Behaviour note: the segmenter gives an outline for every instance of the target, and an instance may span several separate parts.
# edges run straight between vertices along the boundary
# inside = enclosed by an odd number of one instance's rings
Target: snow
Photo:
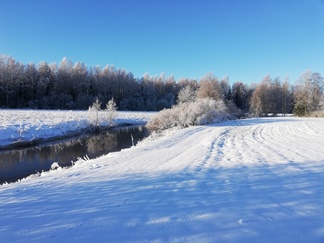
[[[279,118],[249,119],[233,121],[207,126],[199,126],[168,132],[164,136],[146,140],[133,147],[92,160],[79,160],[74,167],[67,169],[61,168],[30,177],[19,182],[0,186],[0,242],[56,242],[69,241],[96,242],[100,241],[111,242],[324,242],[324,196],[323,192],[324,172],[324,119],[283,117]]]
[[[50,110],[0,110],[0,148],[15,144],[19,142],[29,142],[46,139],[51,139],[64,136],[68,136],[83,131],[89,127],[89,120],[92,114],[87,111],[64,111],[56,110],[58,111]],[[118,119],[114,122],[117,124],[125,124],[142,125],[146,123],[155,112],[117,112]],[[99,114],[100,125],[107,126],[108,121],[105,118],[105,112],[101,111]]]

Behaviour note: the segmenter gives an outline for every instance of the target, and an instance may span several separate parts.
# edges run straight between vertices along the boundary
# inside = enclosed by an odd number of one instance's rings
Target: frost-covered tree
[[[26,107],[28,104],[32,109],[35,105],[35,93],[37,85],[37,81],[39,77],[39,73],[36,66],[32,63],[29,63],[25,68],[24,76],[25,84],[25,97],[26,101],[25,103]]]
[[[274,117],[279,113],[284,115],[288,112],[291,112],[292,94],[289,84],[288,79],[282,83],[279,77],[272,80],[268,74],[262,81],[262,82],[257,85],[252,95],[250,105],[250,111],[252,115],[257,116],[267,116],[271,113]]]
[[[309,70],[304,72],[297,82],[294,92],[294,101],[295,99],[294,113],[299,116],[303,116],[308,115],[312,112],[321,110],[321,102],[323,98],[324,86],[323,77],[318,73],[313,73]]]
[[[200,81],[200,86],[197,92],[197,98],[203,99],[204,98],[211,98],[215,100],[222,100],[225,98],[224,97],[221,86],[219,82],[217,77],[212,73],[207,73]]]
[[[19,101],[21,97],[23,90],[23,78],[24,66],[22,63],[18,62],[13,58],[9,56],[5,55],[1,55],[0,58],[0,95],[2,92],[3,96],[1,97],[4,105],[9,108],[14,108],[18,107]]]
[[[55,78],[56,74],[56,64],[49,64],[45,62],[41,62],[38,66],[39,77],[37,81],[36,87],[35,102],[36,107],[41,108],[58,108],[54,106],[54,101],[56,97],[56,93],[54,89],[54,85],[56,80]]]
[[[244,84],[241,82],[237,82],[233,84],[231,91],[232,95],[232,99],[236,106],[244,113],[248,112],[249,110],[249,105],[251,98],[252,94],[254,90],[252,86]]]
[[[73,67],[71,71],[72,72],[71,79],[72,84],[73,88],[73,96],[74,100],[76,99],[77,95],[83,94],[87,94],[89,90],[90,84],[88,79],[87,78],[88,72],[87,68],[85,64],[80,62],[76,62]]]
[[[144,74],[144,76],[141,81],[142,89],[142,93],[144,101],[145,108],[147,108],[144,110],[156,110],[157,97],[157,93],[155,87],[154,81],[152,79],[148,74]]]
[[[116,104],[114,100],[114,98],[113,98],[107,102],[106,107],[106,115],[108,122],[110,126],[114,125],[114,122],[117,115],[117,108]]]
[[[56,93],[56,97],[55,102],[56,107],[64,109],[65,108],[69,108],[71,107],[67,107],[69,103],[73,102],[73,100],[74,90],[72,81],[73,67],[74,65],[72,61],[67,59],[65,56],[60,63],[59,63],[56,76],[54,88],[54,92]]]
[[[282,83],[281,88],[282,99],[281,100],[281,112],[283,115],[284,116],[288,113],[290,113],[292,109],[292,103],[293,97],[288,78],[286,78],[286,80]]]
[[[211,98],[215,100],[221,99],[233,110],[237,107],[245,113],[249,110],[249,105],[251,100],[251,109],[255,111],[259,109],[262,115],[291,112],[293,99],[296,99],[294,110],[296,114],[302,114],[311,113],[316,110],[322,109],[319,100],[323,100],[323,84],[323,79],[319,73],[306,72],[294,86],[281,82],[279,78],[272,80],[269,76],[259,84],[254,86],[240,83],[236,83],[230,88],[227,76],[220,80],[212,73],[208,73],[199,80],[183,78],[177,81],[173,76],[167,77],[163,73],[159,76],[150,76],[146,73],[144,77],[134,78],[133,74],[123,69],[116,68],[112,65],[107,65],[103,69],[99,66],[87,67],[84,63],[78,62],[74,63],[64,57],[59,64],[42,62],[37,67],[32,63],[25,65],[6,55],[0,55],[0,108],[20,108],[24,107],[54,109],[87,109],[96,97],[105,104],[113,97],[120,110],[160,110],[171,107],[176,103],[186,102],[194,99],[191,95],[195,92],[197,98]],[[252,94],[257,85],[255,96],[251,99]]]
[[[258,116],[258,117],[262,116],[264,112],[263,113],[262,96],[262,91],[260,86],[257,86],[253,93],[253,94],[251,98],[250,113],[254,116]]]
[[[276,105],[277,99],[276,101],[277,94],[274,87],[275,87],[274,83],[269,74],[256,86],[251,98],[250,111],[254,116],[267,116],[271,113],[275,115],[276,115]]]
[[[261,83],[257,85],[253,93],[251,98],[250,111],[252,115],[257,116],[266,116],[269,112],[269,91],[268,93],[270,82],[270,76],[266,76]]]
[[[97,98],[93,104],[89,107],[88,112],[88,117],[90,125],[96,130],[99,129],[100,122],[99,117],[99,112],[101,109],[101,103],[98,98]]]
[[[222,96],[223,96],[225,100],[231,100],[232,97],[231,93],[231,89],[229,83],[229,78],[228,76],[224,76],[221,80],[220,82],[220,86],[222,94]]]
[[[177,100],[178,104],[180,103],[193,102],[196,98],[196,92],[192,86],[188,85],[187,85],[179,91],[178,95],[178,99]]]

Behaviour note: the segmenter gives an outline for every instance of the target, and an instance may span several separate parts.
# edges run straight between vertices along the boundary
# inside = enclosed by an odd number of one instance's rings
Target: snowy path
[[[118,242],[324,242],[324,236],[324,140],[324,119],[271,118],[234,121],[211,126],[201,126],[180,130],[154,141],[144,142],[136,147],[78,164],[72,168],[44,173],[41,177],[28,179],[18,183],[0,186],[0,242],[15,241],[43,241],[51,242],[74,241],[91,242],[95,241]]]

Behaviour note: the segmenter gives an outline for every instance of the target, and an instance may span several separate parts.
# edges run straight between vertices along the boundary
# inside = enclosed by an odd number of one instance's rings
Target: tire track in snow
[[[160,138],[152,147],[155,151],[153,157],[151,153],[141,153],[139,157],[131,158],[125,162],[125,158],[127,158],[128,149],[120,152],[125,153],[124,162],[110,161],[104,165],[111,171],[121,171],[121,167],[125,168],[122,170],[130,174],[134,171],[136,171],[144,167],[141,172],[148,171],[148,172],[157,173],[162,172],[166,174],[161,180],[146,180],[152,182],[146,185],[137,195],[133,195],[126,198],[121,198],[111,205],[113,207],[122,207],[127,206],[127,204],[138,200],[143,197],[154,198],[156,193],[159,191],[168,194],[175,190],[188,181],[188,167],[192,166],[187,160],[189,153],[197,157],[197,152],[202,152],[199,143],[188,148],[188,143],[187,139],[190,138],[190,140],[195,141],[197,136],[207,128],[205,127],[195,127],[186,129],[179,131],[181,134],[174,139],[173,137],[169,138]],[[125,187],[136,187],[136,180],[131,181],[129,180],[124,180],[121,184]],[[162,162],[158,164],[154,161],[158,161],[162,158],[164,158]],[[173,168],[169,173],[173,176],[168,176],[168,168]],[[176,169],[178,172],[175,176],[172,172]],[[151,150],[150,147],[144,149],[147,150]],[[140,145],[138,148],[133,148],[141,150]],[[139,174],[139,179],[142,177]],[[194,142],[190,143],[191,144],[195,144]],[[114,156],[110,156],[112,159]]]
[[[221,167],[227,167],[229,160],[235,166],[255,165],[244,174],[241,169],[237,175],[229,175],[225,176],[229,191],[233,191],[238,186],[233,184],[232,177],[241,177],[240,182],[244,188],[241,190],[247,191],[256,189],[262,185],[254,184],[259,182],[260,178],[267,178],[266,180],[272,180],[270,178],[280,178],[280,174],[293,170],[297,177],[293,179],[294,183],[301,181],[296,187],[300,187],[301,193],[313,193],[311,187],[306,185],[302,182],[305,175],[314,173],[314,168],[308,168],[307,164],[299,162],[311,162],[315,154],[323,154],[316,145],[316,141],[322,141],[323,129],[319,134],[315,134],[312,126],[302,126],[302,128],[295,126],[288,122],[280,124],[271,124],[273,123],[238,127],[231,130],[225,142],[225,150],[221,152],[225,155],[220,162]],[[275,196],[268,194],[267,199],[271,205],[284,215],[290,215],[297,218],[300,214],[297,207],[288,202],[284,203]],[[288,180],[276,181],[276,191],[287,191],[287,186],[293,186]],[[283,164],[281,172],[275,169],[278,163]],[[276,219],[272,217],[264,216],[267,221],[272,222]],[[308,144],[300,143],[300,141],[308,141]],[[318,162],[323,160],[318,155]],[[297,151],[290,149],[292,145]],[[299,158],[295,162],[294,158]],[[258,165],[261,167],[254,167]]]
[[[305,136],[301,128],[292,124],[296,121],[281,122],[279,120],[275,123],[271,122],[267,123],[247,125],[244,124],[240,126],[235,126],[229,130],[225,139],[223,146],[211,149],[218,150],[223,156],[218,158],[218,160],[223,166],[232,165],[238,165],[243,164],[247,165],[259,162],[264,163],[275,163],[300,162],[300,160],[307,161],[310,156],[318,155],[319,160],[322,153],[320,147],[315,144],[317,140],[321,142],[321,137],[313,133],[310,128]],[[299,141],[306,141],[309,140],[314,141],[314,143],[306,144]],[[299,158],[299,162],[295,160]]]
[[[225,144],[225,143],[230,135],[230,131],[234,128],[230,127],[228,127],[223,130],[212,128],[216,130],[215,132],[211,131],[209,132],[212,133],[211,138],[209,138],[208,144],[206,149],[205,150],[204,155],[205,153],[204,157],[200,163],[196,165],[196,171],[200,171],[207,167],[211,167],[213,165],[218,161],[224,157],[224,153],[223,148]]]
[[[139,194],[128,197],[124,202],[121,201],[117,206],[126,207],[128,203],[132,203],[138,201],[143,197],[150,198],[157,198],[156,194],[172,195],[178,191],[189,191],[192,183],[196,183],[197,177],[202,171],[204,175],[214,164],[216,159],[222,157],[222,149],[232,127],[225,128],[225,129],[217,127],[208,127],[192,128],[184,132],[178,139],[174,140],[166,139],[167,152],[165,147],[161,146],[161,153],[155,156],[150,158],[151,162],[161,156],[165,157],[165,162],[158,165],[153,162],[152,172],[156,171],[164,167],[173,167],[174,169],[176,162],[180,164],[178,173],[171,176],[165,176],[164,178],[157,180],[152,179],[151,183],[146,185],[146,188],[139,193]],[[167,217],[169,223],[172,223],[176,221],[183,221],[187,220],[185,215],[181,216]],[[177,150],[173,152],[172,144],[174,144],[177,143]],[[144,155],[139,159],[144,161],[148,159]],[[206,156],[199,164],[199,162],[202,155]],[[187,149],[188,143],[194,144]],[[191,161],[188,161],[188,152],[190,155]],[[179,149],[179,145],[182,145],[184,149]],[[181,137],[185,137],[186,141],[180,139]],[[190,193],[188,192],[188,200],[190,197]],[[209,144],[207,149],[205,144]],[[208,150],[207,155],[204,150]],[[196,169],[192,170],[194,165]],[[188,142],[189,138],[192,142]],[[193,165],[192,162],[196,162]],[[132,183],[128,181],[127,183]]]

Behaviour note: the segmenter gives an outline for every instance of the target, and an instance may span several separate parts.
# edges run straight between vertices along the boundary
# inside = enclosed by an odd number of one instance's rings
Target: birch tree
[[[106,115],[108,122],[110,126],[114,125],[114,122],[117,115],[117,108],[116,104],[114,100],[114,98],[113,98],[107,102],[106,107],[106,113],[107,113]]]
[[[223,100],[224,98],[223,92],[222,91],[221,86],[217,77],[212,73],[207,73],[200,81],[200,86],[197,92],[197,98],[211,98],[215,100]]]
[[[297,83],[295,87],[294,94],[295,105],[294,108],[294,113],[299,116],[303,116],[308,115],[312,112],[321,110],[321,102],[323,99],[323,94],[324,88],[323,77],[318,73],[313,73],[309,70],[302,74]]]

